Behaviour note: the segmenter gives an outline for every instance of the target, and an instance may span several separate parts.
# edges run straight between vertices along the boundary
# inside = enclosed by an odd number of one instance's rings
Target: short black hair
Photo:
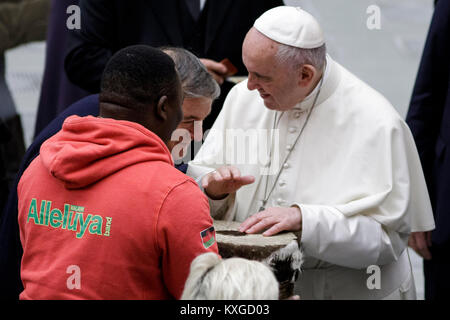
[[[180,82],[174,63],[170,56],[158,49],[145,45],[134,45],[122,49],[113,55],[107,64],[102,75],[100,97],[100,102],[117,104],[140,112],[144,112],[148,111],[149,106],[157,102],[161,96],[166,95],[171,99],[177,96]]]

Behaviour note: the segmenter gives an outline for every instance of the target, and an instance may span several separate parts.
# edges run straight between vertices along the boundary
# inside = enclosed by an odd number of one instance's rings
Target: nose
[[[256,77],[251,74],[249,74],[248,79],[247,86],[250,91],[254,90],[258,88],[257,83],[255,78]]]

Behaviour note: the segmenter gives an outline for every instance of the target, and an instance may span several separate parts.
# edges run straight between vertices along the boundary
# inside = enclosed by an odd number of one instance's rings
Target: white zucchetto
[[[257,30],[269,38],[277,42],[295,47],[306,49],[316,48],[322,46],[325,42],[322,30],[319,24],[315,18],[307,12],[298,7],[286,6],[281,6],[268,10],[255,21],[254,26]]]

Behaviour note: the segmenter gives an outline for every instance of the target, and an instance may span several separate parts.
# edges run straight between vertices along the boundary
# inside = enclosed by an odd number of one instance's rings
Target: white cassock
[[[228,95],[222,110],[204,144],[195,158],[189,165],[188,174],[199,181],[204,174],[224,165],[236,165],[242,174],[255,176],[256,181],[221,201],[210,200],[212,216],[217,219],[242,221],[258,211],[264,198],[276,183],[266,207],[289,207],[296,204],[301,208],[303,224],[301,242],[306,258],[301,275],[296,284],[296,292],[304,299],[354,299],[415,298],[415,288],[407,248],[409,232],[433,230],[434,224],[429,197],[416,147],[409,129],[400,116],[386,99],[328,56],[323,85],[308,122],[296,145],[292,148],[311,108],[318,87],[303,101],[287,112],[272,111],[265,107],[258,91],[248,91],[246,81],[236,85]],[[272,167],[268,172],[263,159],[269,155],[263,137],[265,132],[273,139],[266,144],[273,145],[270,155]],[[290,148],[292,151],[278,179],[276,174]],[[380,283],[370,277],[378,272],[371,265],[380,266]],[[247,136],[247,151],[242,145],[242,134]],[[250,142],[252,134],[259,137],[257,145]],[[240,130],[240,147],[234,134]],[[243,152],[247,153],[245,162]],[[255,154],[259,162],[255,163]]]

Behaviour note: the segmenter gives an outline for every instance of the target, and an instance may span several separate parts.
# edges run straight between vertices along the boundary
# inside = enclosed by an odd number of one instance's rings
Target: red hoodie
[[[20,299],[163,299],[180,297],[189,271],[191,261],[199,254],[210,251],[218,253],[207,199],[192,179],[175,169],[170,152],[158,136],[136,123],[91,117],[72,116],[65,121],[62,130],[43,144],[38,157],[33,161],[23,175],[18,185],[20,238],[24,250],[21,268],[21,274],[24,290],[20,295]]]

